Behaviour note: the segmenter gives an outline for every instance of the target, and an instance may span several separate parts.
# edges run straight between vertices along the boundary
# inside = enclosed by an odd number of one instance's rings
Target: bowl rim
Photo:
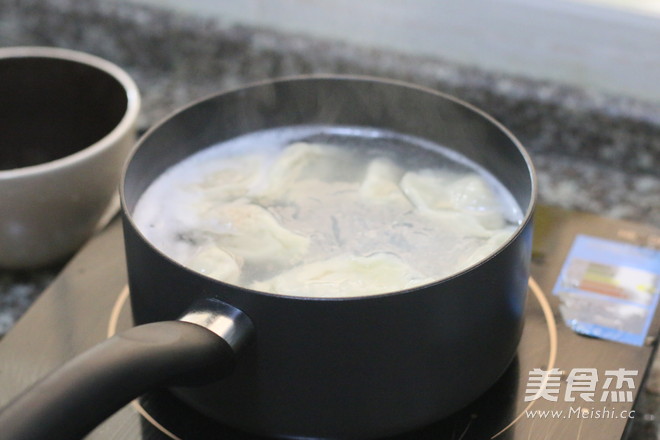
[[[119,66],[105,59],[80,51],[56,47],[40,46],[17,46],[0,48],[0,61],[7,59],[37,58],[68,61],[88,66],[108,75],[118,82],[126,94],[127,101],[125,112],[120,120],[111,131],[95,142],[69,155],[50,161],[28,166],[4,170],[0,170],[0,181],[30,177],[65,168],[84,161],[112,147],[135,126],[141,105],[141,98],[139,90],[133,79]]]

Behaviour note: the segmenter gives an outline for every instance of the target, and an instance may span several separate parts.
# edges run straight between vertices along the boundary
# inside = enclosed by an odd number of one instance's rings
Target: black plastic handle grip
[[[219,379],[233,371],[235,352],[224,339],[202,326],[186,322],[170,321],[142,325],[123,332],[86,351],[67,363],[19,396],[0,412],[0,437],[5,440],[79,440],[104,420],[132,400],[149,390],[164,385],[198,385]]]

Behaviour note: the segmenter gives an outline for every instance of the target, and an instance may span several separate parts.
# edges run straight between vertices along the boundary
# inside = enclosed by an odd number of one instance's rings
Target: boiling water
[[[485,258],[509,238],[523,217],[514,199],[492,175],[457,153],[424,140],[387,131],[361,128],[305,126],[261,131],[236,138],[204,150],[175,165],[154,181],[138,202],[133,215],[137,226],[151,243],[181,264],[223,281],[266,292],[298,296],[341,297],[384,293],[408,288],[445,278]]]

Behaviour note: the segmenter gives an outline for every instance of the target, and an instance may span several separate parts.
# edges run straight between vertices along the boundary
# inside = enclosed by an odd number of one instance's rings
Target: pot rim
[[[247,84],[210,93],[183,106],[162,118],[150,127],[138,140],[124,162],[119,187],[122,213],[133,229],[149,247],[167,260],[194,275],[201,276],[218,284],[230,286],[250,294],[290,300],[317,301],[362,301],[395,296],[419,290],[457,278],[488,262],[513,242],[532,221],[538,193],[536,172],[530,155],[522,144],[509,129],[489,114],[474,105],[452,95],[427,87],[399,80],[366,75],[344,74],[306,74],[286,76],[247,83]],[[488,256],[477,262],[449,276],[424,284],[405,289],[375,294],[345,297],[314,297],[298,295],[287,295],[255,290],[222,281],[208,276],[187,267],[172,258],[153,245],[142,233],[133,220],[133,214],[128,212],[125,196],[125,185],[126,175],[133,158],[140,147],[152,133],[178,115],[203,102],[237,92],[278,83],[304,81],[308,80],[355,81],[378,83],[406,88],[423,92],[451,101],[469,110],[487,120],[503,133],[514,145],[526,164],[530,180],[530,198],[522,220],[510,237]]]

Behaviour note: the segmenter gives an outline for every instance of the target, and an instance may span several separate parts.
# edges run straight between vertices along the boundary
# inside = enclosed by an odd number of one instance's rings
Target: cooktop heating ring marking
[[[123,307],[125,303],[129,296],[129,289],[127,284],[121,291],[111,311],[107,332],[107,337],[110,338],[116,334],[119,317]]]
[[[557,353],[557,328],[552,309],[543,291],[534,279],[530,277],[527,284],[542,308],[548,331],[549,343],[550,346],[547,367],[548,371],[553,369],[555,365]],[[107,335],[108,339],[116,334],[119,317],[124,306],[129,296],[129,289],[126,285],[120,293],[112,309],[108,325]],[[168,430],[150,415],[137,399],[130,402],[134,410],[161,432],[174,440],[183,440]],[[495,439],[516,424],[534,404],[536,401],[532,400],[508,425],[491,437],[491,439]],[[540,386],[539,392],[546,388],[549,376],[546,376]]]
[[[529,277],[527,284],[539,303],[542,309],[548,330],[549,342],[550,348],[546,371],[552,370],[555,365],[557,353],[557,331],[556,322],[550,305],[541,288],[533,278]],[[509,429],[523,417],[531,408],[535,404],[536,400],[532,400],[509,424],[490,438],[493,439],[499,436]],[[545,390],[550,376],[546,375],[540,385],[539,393]]]

